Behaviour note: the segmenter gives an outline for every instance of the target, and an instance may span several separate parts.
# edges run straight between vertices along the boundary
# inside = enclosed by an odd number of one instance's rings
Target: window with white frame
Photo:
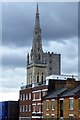
[[[46,94],[45,90],[44,92],[43,90],[43,96],[47,95]]]
[[[73,97],[69,98],[69,109],[72,110],[73,110]]]
[[[39,99],[41,99],[41,91],[39,94]]]
[[[46,115],[46,120],[49,120],[49,115]]]
[[[73,114],[69,114],[69,120],[73,120],[74,118]]]
[[[29,101],[31,98],[31,93],[29,93]]]
[[[26,94],[26,100],[28,100],[28,94]]]
[[[20,112],[22,112],[22,106],[20,106]]]
[[[31,105],[29,105],[29,111],[31,111]]]
[[[69,120],[73,120],[73,116],[69,116]]]
[[[51,115],[51,120],[55,120],[54,114]]]
[[[39,92],[36,92],[35,95],[35,99],[39,99]]]
[[[49,110],[49,100],[46,100],[46,110]]]
[[[25,112],[25,106],[23,104],[23,112]]]
[[[35,112],[35,105],[33,105],[33,112]]]
[[[25,100],[25,94],[23,94],[23,100]]]
[[[26,113],[28,110],[28,105],[26,105]]]
[[[22,100],[22,95],[20,95],[20,100]]]
[[[35,93],[33,93],[33,98],[35,101]]]
[[[54,105],[55,101],[54,99],[50,102],[52,102],[52,110],[56,109],[55,108],[55,103]]]
[[[37,111],[41,112],[41,104],[39,104],[38,107],[39,110]]]

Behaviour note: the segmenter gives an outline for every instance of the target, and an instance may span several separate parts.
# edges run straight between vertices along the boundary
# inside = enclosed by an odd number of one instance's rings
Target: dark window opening
[[[50,56],[51,58],[51,54],[49,54]]]
[[[79,111],[80,109],[80,98],[79,100]]]
[[[40,54],[39,52],[38,59],[40,60],[41,59]]]
[[[36,30],[35,32],[36,36],[38,33]]]
[[[37,82],[39,82],[39,72],[37,75]]]
[[[52,69],[50,66],[50,71]]]
[[[43,82],[43,74],[42,76],[42,84]]]
[[[69,120],[73,120],[73,116],[69,116]]]
[[[51,59],[49,62],[52,63]]]
[[[38,47],[38,51],[39,53],[39,49]]]
[[[63,117],[63,100],[60,100],[60,117]]]

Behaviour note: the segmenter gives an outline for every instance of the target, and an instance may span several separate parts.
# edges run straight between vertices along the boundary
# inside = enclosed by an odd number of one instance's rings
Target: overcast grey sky
[[[20,87],[23,82],[25,85],[26,77],[26,58],[27,52],[29,52],[31,48],[33,37],[33,33],[35,18],[36,7],[36,3],[30,3],[24,2],[26,3],[21,2],[13,3],[8,2],[2,4],[2,45],[0,48],[0,50],[2,46],[3,55],[2,53],[2,63],[3,67],[2,72],[3,72],[2,77],[2,86],[3,90],[1,91],[9,93],[9,91],[16,92]],[[50,51],[56,53],[60,53],[61,55],[61,68],[62,74],[73,74],[77,75],[78,71],[78,3],[74,2],[54,2],[50,3],[44,2],[40,3],[37,4],[39,4],[40,22],[42,33],[43,50],[46,52],[46,51]],[[0,65],[1,67],[1,62]]]

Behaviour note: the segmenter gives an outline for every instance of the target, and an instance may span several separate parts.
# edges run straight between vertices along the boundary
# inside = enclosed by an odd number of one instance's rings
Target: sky
[[[27,2],[11,2],[13,3],[8,2],[4,2],[3,4],[2,2],[2,45],[0,44],[0,54],[0,59],[2,58],[2,62],[0,61],[0,71],[2,67],[2,77],[0,72],[0,96],[2,96],[2,98],[0,98],[0,100],[17,100],[19,96],[19,91],[21,86],[26,84],[26,77],[27,72],[26,68],[27,58],[27,53],[30,52],[32,46],[33,36],[33,32],[34,28],[35,20],[36,7],[37,3]],[[44,52],[48,51],[61,54],[61,72],[62,74],[66,74],[77,75],[78,73],[78,3],[76,2],[40,2],[38,3],[39,7],[40,19],[40,24],[42,32],[42,38],[43,48]]]

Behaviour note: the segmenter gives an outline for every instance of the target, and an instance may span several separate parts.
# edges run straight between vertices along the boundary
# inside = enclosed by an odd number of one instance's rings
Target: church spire
[[[37,6],[36,13],[37,14],[39,15],[38,4],[37,2]]]
[[[40,29],[40,25],[39,14],[38,3],[37,4],[36,12],[35,23],[35,29]]]
[[[37,60],[38,57],[39,61],[41,60],[42,56],[42,45],[41,32],[40,24],[39,13],[38,2],[37,4],[36,12],[35,21],[35,25],[33,33],[33,39],[32,50],[31,55],[34,61],[35,58]],[[33,56],[34,56],[34,57],[33,58]]]

